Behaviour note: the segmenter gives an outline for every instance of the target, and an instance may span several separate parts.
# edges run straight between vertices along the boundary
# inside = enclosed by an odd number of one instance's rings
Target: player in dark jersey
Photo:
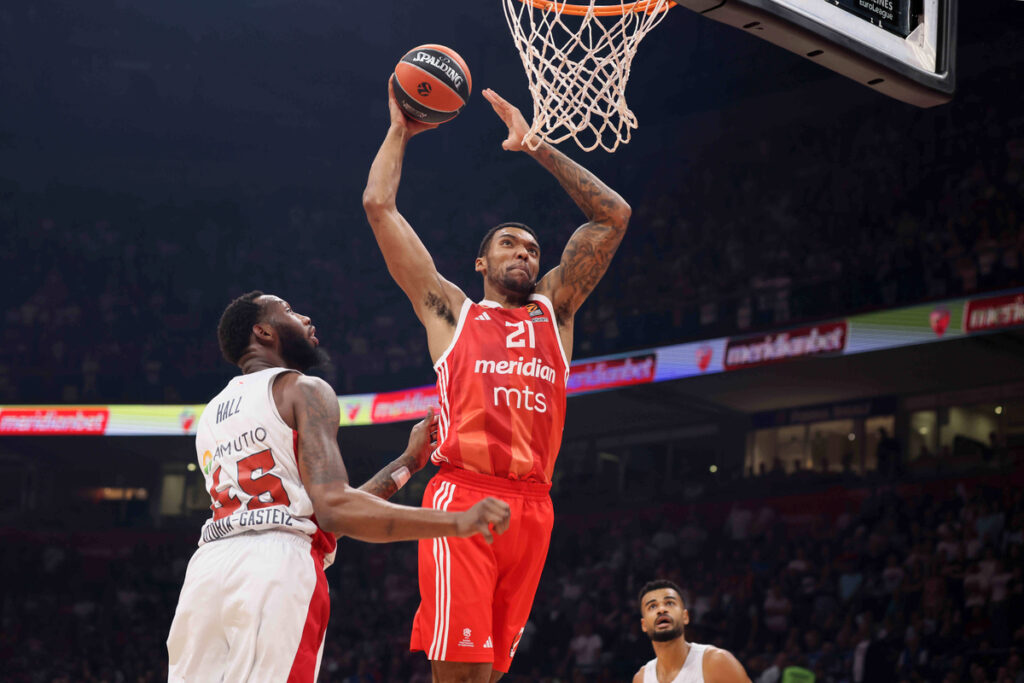
[[[588,218],[571,237],[557,266],[540,278],[540,249],[533,229],[519,223],[502,223],[485,235],[474,268],[483,276],[484,300],[476,304],[437,272],[432,257],[395,205],[404,154],[409,138],[432,127],[406,118],[391,94],[389,131],[373,163],[363,197],[364,208],[392,276],[407,295],[427,333],[429,351],[438,376],[440,445],[432,459],[442,467],[427,489],[423,505],[442,509],[463,509],[481,496],[496,495],[513,508],[511,528],[491,551],[479,543],[450,539],[419,543],[421,604],[414,623],[411,648],[427,652],[436,681],[495,681],[507,672],[530,610],[547,551],[553,517],[548,492],[565,418],[565,391],[572,348],[574,314],[603,275],[625,233],[631,210],[625,201],[592,174],[544,142],[533,151],[522,142],[529,128],[520,111],[489,89],[482,93],[509,130],[503,149],[526,152],[552,174]]]

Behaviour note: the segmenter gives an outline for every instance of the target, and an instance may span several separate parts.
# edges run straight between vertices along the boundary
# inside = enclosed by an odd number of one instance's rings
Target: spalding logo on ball
[[[451,48],[434,44],[426,44],[413,49],[404,55],[395,68],[393,86],[395,97],[405,114],[414,120],[434,124],[442,123],[453,118],[461,111],[471,92],[471,75],[463,58]]]

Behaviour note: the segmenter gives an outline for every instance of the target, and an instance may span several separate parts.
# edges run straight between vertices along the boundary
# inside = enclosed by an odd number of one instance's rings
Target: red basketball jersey
[[[534,294],[526,306],[506,310],[496,303],[484,300],[479,304],[466,300],[461,310],[452,343],[435,364],[441,410],[439,421],[439,446],[432,456],[434,464],[447,463],[466,470],[510,479],[549,483],[560,446],[564,426],[566,393],[569,367],[558,333],[552,305],[548,298]]]

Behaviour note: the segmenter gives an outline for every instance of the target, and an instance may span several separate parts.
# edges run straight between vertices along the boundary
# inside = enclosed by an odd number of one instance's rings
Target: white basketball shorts
[[[330,605],[322,558],[305,537],[286,532],[264,531],[224,538],[202,545],[191,558],[167,641],[170,682],[313,683],[317,678]]]

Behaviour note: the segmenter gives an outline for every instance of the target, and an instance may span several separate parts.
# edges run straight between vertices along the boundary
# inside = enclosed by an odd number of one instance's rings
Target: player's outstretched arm
[[[625,233],[631,213],[631,208],[624,199],[590,172],[548,144],[543,142],[533,151],[523,141],[530,129],[520,111],[489,88],[482,93],[509,129],[509,136],[501,145],[508,151],[524,151],[536,160],[554,176],[587,217],[588,222],[576,230],[564,250],[559,264],[538,283],[537,291],[549,296],[561,323],[569,322],[605,272]]]
[[[401,111],[389,83],[390,128],[372,164],[363,196],[363,207],[392,277],[407,295],[417,315],[427,329],[432,356],[436,359],[447,346],[457,321],[456,316],[466,296],[458,287],[444,279],[437,271],[432,257],[410,224],[398,210],[396,200],[407,142],[415,135],[436,126],[410,120]],[[446,328],[449,336],[443,339]]]
[[[358,489],[387,500],[403,486],[410,477],[425,466],[430,454],[437,446],[437,418],[434,414],[433,408],[429,408],[426,418],[417,423],[412,429],[407,449],[397,458],[362,485]]]
[[[289,413],[294,415],[298,439],[297,457],[302,481],[311,498],[318,523],[327,532],[371,542],[386,542],[445,536],[471,536],[480,532],[489,543],[493,533],[502,533],[508,528],[510,509],[506,503],[492,498],[485,499],[468,510],[454,513],[392,504],[366,492],[351,487],[336,441],[340,412],[336,395],[328,384],[319,378],[297,375],[283,378],[288,383],[283,389]]]
[[[729,651],[718,648],[710,648],[704,656],[702,664],[704,679],[707,683],[750,683],[750,679],[742,665]]]

